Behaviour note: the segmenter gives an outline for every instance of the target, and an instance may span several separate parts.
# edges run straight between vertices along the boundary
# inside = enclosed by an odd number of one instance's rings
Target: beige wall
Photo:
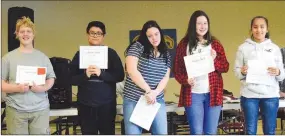
[[[2,1],[2,25],[2,42],[1,46],[2,50],[2,57],[7,51],[7,16],[8,8],[16,6],[25,6],[34,9],[35,13],[35,21],[37,32],[35,43],[35,47],[48,55],[49,57],[56,56],[66,57],[72,59],[73,55],[77,51],[80,44],[87,44],[87,39],[85,33],[86,27],[89,21],[96,20],[101,20],[106,24],[107,35],[105,39],[105,43],[116,50],[124,63],[125,59],[123,55],[125,49],[129,43],[129,30],[137,29],[141,29],[142,25],[148,20],[153,19],[157,21],[162,28],[173,28],[177,29],[177,36],[178,42],[184,35],[186,31],[189,18],[194,11],[198,9],[204,10],[210,16],[212,34],[218,37],[223,44],[225,49],[227,58],[230,63],[230,69],[228,73],[223,74],[225,87],[224,88],[234,92],[235,96],[239,96],[239,81],[234,77],[233,68],[235,56],[237,48],[248,36],[251,18],[257,15],[262,15],[267,17],[269,21],[271,36],[272,40],[281,47],[285,47],[285,1],[276,2],[262,1],[247,2],[237,1],[230,2],[224,1],[213,2],[209,1],[203,1],[199,2],[195,1],[158,1],[154,2],[146,1],[138,1],[134,2],[122,1],[108,1],[106,2],[100,1],[33,1],[29,2],[15,1]],[[174,97],[173,93],[179,93],[179,85],[174,79],[170,79],[167,87],[166,100],[175,101],[179,100]]]

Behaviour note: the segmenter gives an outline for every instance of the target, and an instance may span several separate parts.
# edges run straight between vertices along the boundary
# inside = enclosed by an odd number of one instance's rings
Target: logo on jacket
[[[265,49],[266,52],[272,52],[272,49]]]

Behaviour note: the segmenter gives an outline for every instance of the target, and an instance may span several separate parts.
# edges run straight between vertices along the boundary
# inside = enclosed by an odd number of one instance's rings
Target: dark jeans
[[[259,113],[259,107],[262,118],[263,122],[263,133],[266,135],[273,135],[275,134],[276,124],[277,113],[279,105],[279,100],[276,96],[276,98],[247,98],[242,96],[241,99],[241,106],[244,113],[245,119],[246,134],[249,135],[256,135],[257,129],[257,125]]]
[[[116,108],[116,100],[113,102],[96,107],[93,107],[78,103],[78,112],[81,130],[83,135],[98,135],[98,131],[100,135],[114,135],[115,133],[115,126]]]

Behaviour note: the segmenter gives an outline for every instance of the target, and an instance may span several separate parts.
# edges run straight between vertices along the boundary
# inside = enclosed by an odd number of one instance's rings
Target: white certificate
[[[101,69],[108,69],[108,46],[80,46],[80,69],[85,69],[89,67],[90,65],[94,65],[100,68]]]
[[[211,55],[211,52],[207,52],[209,51],[205,52],[204,52],[191,55],[187,56],[184,57],[184,60],[186,68],[187,73],[189,78],[202,76],[214,71],[215,70],[214,65],[214,61]]]
[[[154,104],[147,104],[147,100],[146,100],[145,96],[142,95],[136,105],[134,109],[130,118],[130,122],[131,122],[147,130],[149,130],[154,119],[161,105],[162,104],[157,103],[157,102]]]
[[[265,84],[263,85],[274,85],[274,77],[269,75],[267,68],[268,68],[267,64],[263,63],[265,62],[261,60],[248,60],[248,67],[246,79],[246,83]]]
[[[46,80],[46,74],[47,68],[45,67],[28,66],[23,66],[19,65],[17,66],[16,79],[16,83],[24,84],[28,82],[31,87],[33,85],[33,81],[36,85],[44,85]]]

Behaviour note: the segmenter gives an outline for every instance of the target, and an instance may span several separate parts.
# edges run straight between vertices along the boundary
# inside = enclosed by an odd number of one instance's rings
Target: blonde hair
[[[31,28],[34,34],[35,34],[35,25],[31,20],[29,17],[23,16],[22,18],[17,20],[16,27],[14,34],[17,34],[17,31],[18,33],[21,26],[25,26]],[[18,39],[18,36],[16,35],[16,39]]]

